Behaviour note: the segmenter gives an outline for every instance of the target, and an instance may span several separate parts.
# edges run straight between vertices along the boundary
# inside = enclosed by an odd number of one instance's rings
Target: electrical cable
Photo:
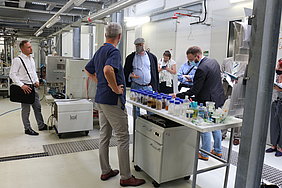
[[[10,110],[1,114],[0,113],[0,117],[11,112],[17,111],[18,110],[22,108],[15,108],[17,109]]]
[[[204,0],[204,17],[202,21],[200,19],[198,22],[190,23],[190,25],[192,25],[202,23],[206,21],[207,13],[206,0]]]

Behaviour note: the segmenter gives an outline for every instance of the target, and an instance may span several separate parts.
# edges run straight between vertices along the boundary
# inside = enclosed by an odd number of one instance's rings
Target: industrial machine
[[[73,132],[84,131],[87,136],[89,132],[89,131],[94,129],[93,128],[93,103],[90,101],[86,99],[56,99],[54,102],[54,123],[56,131],[60,139],[63,133]]]
[[[135,141],[135,152],[134,156],[135,168],[136,171],[142,170],[154,179],[153,184],[156,188],[162,183],[181,178],[189,179],[193,173],[193,169],[196,141],[196,131],[176,123],[167,119],[165,119],[154,114],[155,115],[145,115],[140,117],[136,120]]]
[[[66,62],[66,95],[70,97],[68,98],[88,98],[87,95],[88,89],[87,84],[87,80],[88,78],[85,72],[84,71],[85,67],[89,60],[85,59],[77,59],[79,60],[73,59],[67,59]],[[97,87],[95,87],[91,89],[95,89]]]
[[[71,59],[71,57],[53,56],[46,56],[46,79],[47,83],[65,83],[66,64],[66,60],[69,59]]]

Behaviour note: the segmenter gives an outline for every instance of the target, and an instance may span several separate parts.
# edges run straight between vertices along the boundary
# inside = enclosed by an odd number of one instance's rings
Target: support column
[[[236,177],[235,188],[259,188],[260,186],[265,150],[268,125],[270,107],[273,87],[273,80],[276,61],[279,32],[281,17],[282,0],[254,0],[254,6],[252,24],[251,44],[250,49],[250,56],[247,75],[249,79],[246,86],[246,101],[244,109],[244,117],[242,131],[242,137],[240,146],[237,170]]]
[[[122,27],[122,37],[120,41],[120,42],[117,47],[119,50],[121,54],[121,59],[123,64],[123,59],[125,55],[124,53],[125,53],[124,51],[126,39],[126,30],[124,20],[124,11],[122,10],[118,13],[117,14],[117,23],[119,23]]]
[[[93,26],[89,26],[89,58],[90,60],[93,56],[94,50],[94,39]]]
[[[105,39],[105,35],[104,26],[105,28],[104,24],[96,24],[95,41],[95,48],[96,50],[100,48],[104,43]]]
[[[59,56],[62,56],[62,34],[58,34],[56,37],[56,43],[57,41],[56,46],[56,51]]]
[[[73,57],[78,58],[82,57],[81,56],[80,52],[81,40],[81,28],[79,27],[75,28],[73,30]]]

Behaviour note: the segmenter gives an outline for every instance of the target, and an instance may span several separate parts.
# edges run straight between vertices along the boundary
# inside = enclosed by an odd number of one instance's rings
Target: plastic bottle
[[[167,95],[163,95],[162,98],[162,109],[165,109],[166,105],[166,101]]]
[[[200,103],[200,105],[198,109],[198,117],[202,117],[201,118],[205,119],[205,106],[204,108],[203,103]]]
[[[174,100],[170,100],[169,102],[168,113],[172,115],[174,114],[174,109],[175,103],[174,105]]]
[[[136,101],[136,96],[135,89],[131,89],[130,92],[130,100]]]
[[[174,115],[176,116],[180,116],[181,112],[182,112],[181,105],[180,106],[181,102],[178,100],[175,101],[174,111]]]
[[[166,103],[165,110],[169,111],[168,110],[170,103],[171,98],[172,100],[172,96],[167,96],[166,101]]]
[[[192,102],[192,103],[191,107],[194,112],[193,118],[197,118],[198,114],[198,103],[196,102]]]

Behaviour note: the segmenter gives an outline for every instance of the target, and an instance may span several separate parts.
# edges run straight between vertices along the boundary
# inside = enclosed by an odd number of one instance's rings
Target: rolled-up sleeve
[[[179,70],[177,74],[178,80],[179,82],[183,83],[183,78],[184,80],[183,73],[183,65],[182,65]]]

